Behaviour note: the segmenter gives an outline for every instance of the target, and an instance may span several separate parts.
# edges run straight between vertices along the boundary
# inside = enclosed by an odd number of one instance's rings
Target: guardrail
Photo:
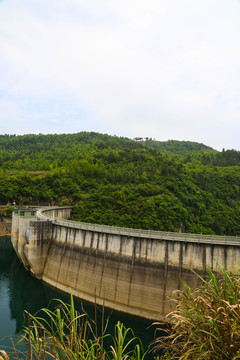
[[[51,220],[54,224],[72,228],[97,232],[104,233],[129,236],[140,238],[146,238],[154,240],[166,240],[171,241],[192,242],[201,244],[202,243],[225,245],[231,245],[240,246],[240,237],[236,236],[227,236],[199,234],[171,232],[137,229],[127,228],[112,226],[96,224],[61,219],[49,217],[43,213],[54,208],[47,208],[42,208],[37,211],[38,218]],[[57,210],[63,208],[62,206],[61,208],[55,208]],[[68,207],[63,207],[65,208],[70,208]]]

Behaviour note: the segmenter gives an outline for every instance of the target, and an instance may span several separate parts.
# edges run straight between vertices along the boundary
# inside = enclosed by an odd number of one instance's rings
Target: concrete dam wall
[[[189,270],[192,269],[200,273],[204,273],[206,266],[210,266],[214,271],[218,271],[218,263],[236,274],[239,269],[240,247],[240,239],[236,237],[211,236],[137,230],[75,222],[67,220],[71,215],[71,207],[53,208],[36,210],[30,209],[15,209],[13,213],[12,228],[12,242],[16,252],[26,268],[31,271],[33,275],[53,286],[66,292],[72,291],[74,296],[127,313],[155,320],[160,319],[171,310],[173,305],[169,298],[174,290],[181,288],[181,279],[185,280],[189,286],[194,287],[198,286],[198,278]]]

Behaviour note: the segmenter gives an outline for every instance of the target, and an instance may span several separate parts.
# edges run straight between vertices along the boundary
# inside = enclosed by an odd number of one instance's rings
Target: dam
[[[183,280],[192,288],[197,287],[199,283],[198,277],[191,270],[204,274],[207,265],[217,272],[220,264],[227,270],[237,274],[239,270],[240,248],[240,238],[223,236],[176,233],[131,229],[78,222],[69,220],[71,216],[72,207],[26,208],[14,208],[12,219],[12,232],[11,239],[14,249],[26,269],[39,279],[65,292],[71,292],[76,297],[123,312],[153,320],[160,320],[173,309],[174,303],[170,300],[173,291],[180,289]]]

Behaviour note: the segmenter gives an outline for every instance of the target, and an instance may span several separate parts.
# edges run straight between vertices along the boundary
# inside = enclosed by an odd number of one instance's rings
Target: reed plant
[[[48,360],[52,359],[57,360],[119,360],[144,360],[145,354],[140,339],[135,337],[133,331],[119,322],[115,326],[114,335],[106,334],[108,320],[102,321],[101,334],[98,336],[97,319],[93,320],[84,312],[80,314],[75,310],[73,297],[71,294],[70,305],[65,304],[62,300],[56,300],[58,305],[54,311],[49,308],[41,309],[36,315],[32,315],[26,312],[27,316],[27,323],[21,335],[20,344],[24,344],[24,351],[20,352],[17,344],[15,348],[15,355],[10,359],[41,360]],[[0,359],[8,360],[8,356],[5,351]]]
[[[207,276],[201,276],[197,274],[203,284],[198,288],[193,290],[183,281],[183,290],[178,292],[175,297],[176,307],[174,311],[168,314],[163,323],[159,324],[161,329],[165,331],[164,335],[159,337],[154,341],[153,346],[155,351],[168,349],[169,353],[167,359],[189,360],[235,360],[240,359],[240,277],[227,272],[223,267],[220,267],[220,275],[215,275],[211,269],[207,267]],[[169,325],[166,328],[166,321]]]
[[[10,359],[6,351],[4,350],[0,350],[0,360],[10,360]]]

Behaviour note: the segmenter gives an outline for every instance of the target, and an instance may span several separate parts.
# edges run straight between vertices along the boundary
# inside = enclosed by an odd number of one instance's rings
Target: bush
[[[28,325],[24,328],[20,341],[24,346],[24,351],[20,353],[18,347],[15,348],[15,359],[40,360],[54,359],[59,360],[120,360],[124,359],[143,360],[145,356],[140,339],[135,337],[133,331],[119,322],[115,326],[115,332],[113,336],[109,335],[105,335],[106,325],[104,329],[103,322],[100,337],[97,332],[97,323],[88,317],[86,313],[79,314],[75,309],[72,294],[71,297],[71,303],[69,306],[60,300],[57,300],[59,306],[53,311],[48,308],[41,309],[38,314],[34,316],[28,313]],[[107,349],[104,346],[105,338],[109,338]],[[7,360],[9,356],[4,352]]]
[[[207,278],[199,276],[202,281],[202,287],[192,290],[184,283],[183,291],[179,291],[176,297],[176,309],[166,316],[166,320],[171,324],[166,328],[166,322],[164,330],[167,334],[156,339],[154,343],[154,350],[167,349],[171,354],[171,359],[186,360],[233,360],[240,359],[240,277],[227,272],[222,266],[220,272],[220,277],[218,277],[212,272],[210,268],[207,269]]]

